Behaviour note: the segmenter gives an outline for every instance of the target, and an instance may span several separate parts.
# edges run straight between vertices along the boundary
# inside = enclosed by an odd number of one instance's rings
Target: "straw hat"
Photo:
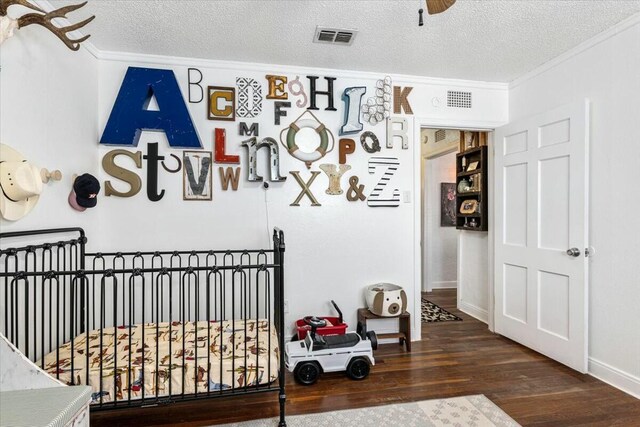
[[[36,204],[42,191],[43,187],[42,179],[40,173],[40,169],[26,160],[22,155],[12,148],[4,144],[0,144],[0,213],[4,219],[12,221],[18,220],[30,212]]]

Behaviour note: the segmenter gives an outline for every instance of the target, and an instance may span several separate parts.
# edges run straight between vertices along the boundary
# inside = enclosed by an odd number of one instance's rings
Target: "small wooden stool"
[[[389,333],[377,334],[377,339],[399,339],[399,345],[405,345],[408,352],[411,352],[411,327],[410,312],[404,312],[398,316],[390,317],[385,317],[376,315],[366,308],[360,308],[357,312],[357,321],[366,327],[366,323],[367,319],[398,319],[399,325],[399,333]]]

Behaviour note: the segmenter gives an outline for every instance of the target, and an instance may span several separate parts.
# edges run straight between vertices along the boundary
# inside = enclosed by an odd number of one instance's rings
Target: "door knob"
[[[573,247],[575,248],[571,248],[566,251],[566,254],[573,257],[579,257],[581,253],[581,251],[577,248]]]

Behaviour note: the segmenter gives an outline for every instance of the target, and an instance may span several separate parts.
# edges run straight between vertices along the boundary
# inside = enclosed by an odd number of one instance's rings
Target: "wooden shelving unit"
[[[456,229],[475,231],[488,231],[488,183],[487,174],[488,164],[486,140],[486,134],[478,132],[477,139],[479,144],[486,143],[472,148],[466,148],[463,152],[464,144],[462,140],[464,137],[461,133],[461,151],[456,158],[456,169],[457,173],[456,184],[457,188],[456,205]],[[464,202],[475,201],[477,207],[474,212],[465,214],[460,212],[461,208]],[[464,192],[460,192],[460,182],[465,180],[473,187],[468,191]],[[475,162],[477,162],[477,167],[473,170],[469,170],[469,165]]]

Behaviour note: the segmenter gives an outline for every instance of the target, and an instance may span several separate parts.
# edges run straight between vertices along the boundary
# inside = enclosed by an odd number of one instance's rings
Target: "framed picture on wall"
[[[456,183],[441,183],[441,227],[454,227],[456,224]]]
[[[212,200],[212,152],[203,150],[201,151],[183,151],[183,200]]]

